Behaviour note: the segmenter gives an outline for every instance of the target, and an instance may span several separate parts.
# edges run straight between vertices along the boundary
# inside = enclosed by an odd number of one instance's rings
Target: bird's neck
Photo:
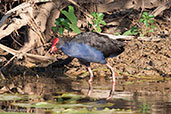
[[[59,41],[56,45],[56,47],[60,49],[66,46],[67,44],[67,43],[63,38],[59,38]]]
[[[59,48],[63,50],[65,50],[69,48],[69,43],[68,42],[63,40],[64,41],[60,42],[60,44]]]

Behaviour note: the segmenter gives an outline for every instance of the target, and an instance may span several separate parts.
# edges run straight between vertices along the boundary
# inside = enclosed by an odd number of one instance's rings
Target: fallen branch
[[[163,11],[171,6],[171,1],[166,1],[166,2],[157,7],[151,14],[155,16],[155,17],[161,13]]]
[[[8,25],[9,24],[5,24],[0,27],[0,34],[1,32],[0,36],[0,40],[6,36],[10,35],[12,32],[19,29],[23,26],[27,25],[27,24],[30,19],[26,14],[19,15],[21,16],[21,19],[17,18],[13,18],[12,21],[12,23]]]
[[[0,48],[5,51],[17,57],[18,59],[22,59],[24,57],[28,57],[28,58],[40,61],[47,61],[51,60],[56,61],[56,58],[55,57],[51,57],[38,55],[28,53],[15,50],[8,47],[2,44],[0,44]]]
[[[135,38],[135,36],[131,36],[117,35],[118,36],[114,35],[105,33],[99,33],[99,34],[108,36],[110,38],[114,40],[122,39],[123,40],[131,40]]]
[[[114,35],[105,33],[99,33],[99,34],[108,36],[110,38],[114,40],[129,40],[127,41],[135,39],[137,37],[135,36],[131,36],[117,35],[118,36]],[[150,37],[138,37],[137,39],[141,41],[160,41],[161,39],[162,38]]]

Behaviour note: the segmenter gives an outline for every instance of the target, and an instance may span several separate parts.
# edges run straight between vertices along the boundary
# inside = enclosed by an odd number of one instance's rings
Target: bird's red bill
[[[57,51],[56,43],[57,44],[59,40],[60,39],[56,38],[53,40],[53,43],[50,50],[50,53],[52,53],[56,51]]]

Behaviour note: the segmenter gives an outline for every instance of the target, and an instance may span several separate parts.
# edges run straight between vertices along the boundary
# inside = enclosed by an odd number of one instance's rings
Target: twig
[[[1,70],[0,68],[1,71],[3,67],[7,66],[16,56],[14,55],[5,65],[4,64],[2,68],[1,66]]]
[[[24,46],[16,40],[12,35],[10,35],[11,37],[14,41],[15,42],[19,45],[22,46]]]
[[[37,34],[41,39],[44,45],[45,43],[45,35],[41,32],[40,28],[37,24],[34,18],[32,17],[30,16],[32,15],[29,15],[31,19],[29,23],[27,23],[31,25],[29,26],[33,28],[31,29],[33,29],[36,34],[37,32]]]
[[[140,19],[145,8],[144,5],[144,3],[145,5],[144,0],[142,0],[142,4],[141,11],[139,15],[139,19]]]
[[[0,71],[1,78],[4,80],[6,79],[2,72]]]
[[[72,0],[67,0],[79,8],[79,10],[80,10],[87,16],[92,19],[93,17],[88,13],[83,10],[82,7],[79,6],[76,2]]]

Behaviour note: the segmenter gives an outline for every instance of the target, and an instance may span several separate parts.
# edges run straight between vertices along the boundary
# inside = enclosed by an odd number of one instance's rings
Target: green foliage
[[[153,25],[155,21],[154,20],[154,16],[150,14],[146,13],[148,12],[143,12],[143,13],[140,19],[139,18],[139,22],[141,26],[137,26],[135,25],[130,29],[122,34],[127,36],[131,35],[135,35],[140,34],[141,38],[142,37],[145,35],[146,35],[151,32],[154,32],[154,30],[156,27],[157,26]]]
[[[67,29],[65,30],[71,31],[69,24],[69,20],[67,19],[61,18],[57,18],[55,22],[55,25],[57,26],[53,27],[52,26],[52,30],[55,32],[61,34],[59,35],[63,35],[64,29]]]
[[[72,6],[68,6],[68,12],[64,10],[61,10],[61,12],[64,16],[65,15],[66,18],[57,18],[55,22],[55,25],[57,26],[53,27],[52,26],[52,30],[55,32],[61,34],[59,35],[63,35],[64,29],[65,29],[69,31],[71,31],[71,30],[75,32],[75,33],[79,33],[81,32],[77,25],[77,18],[74,13],[74,8]]]
[[[91,14],[93,17],[92,21],[94,26],[95,26],[95,30],[93,30],[91,31],[97,32],[101,32],[102,31],[100,25],[106,25],[106,23],[103,19],[104,15],[105,14],[101,13],[92,12]],[[93,26],[91,24],[88,25]]]
[[[143,12],[142,16],[139,21],[141,23],[145,26],[145,27],[141,29],[140,37],[141,36],[143,36],[150,32],[154,32],[154,28],[156,28],[156,26],[152,25],[155,21],[153,20],[154,18],[155,17],[147,12]]]
[[[146,13],[148,12],[143,12],[142,16],[139,21],[140,22],[144,23],[145,26],[148,27],[150,26],[150,23],[154,23],[154,19],[153,21],[154,16],[150,14]]]
[[[76,33],[80,33],[81,32],[77,25],[77,18],[74,13],[74,8],[72,6],[68,6],[69,9],[68,12],[64,10],[61,10],[61,13],[65,15],[71,23],[68,23],[70,28]]]
[[[135,26],[133,27],[129,30],[123,33],[123,35],[127,36],[132,35],[137,35],[139,33],[138,28],[139,27]]]

